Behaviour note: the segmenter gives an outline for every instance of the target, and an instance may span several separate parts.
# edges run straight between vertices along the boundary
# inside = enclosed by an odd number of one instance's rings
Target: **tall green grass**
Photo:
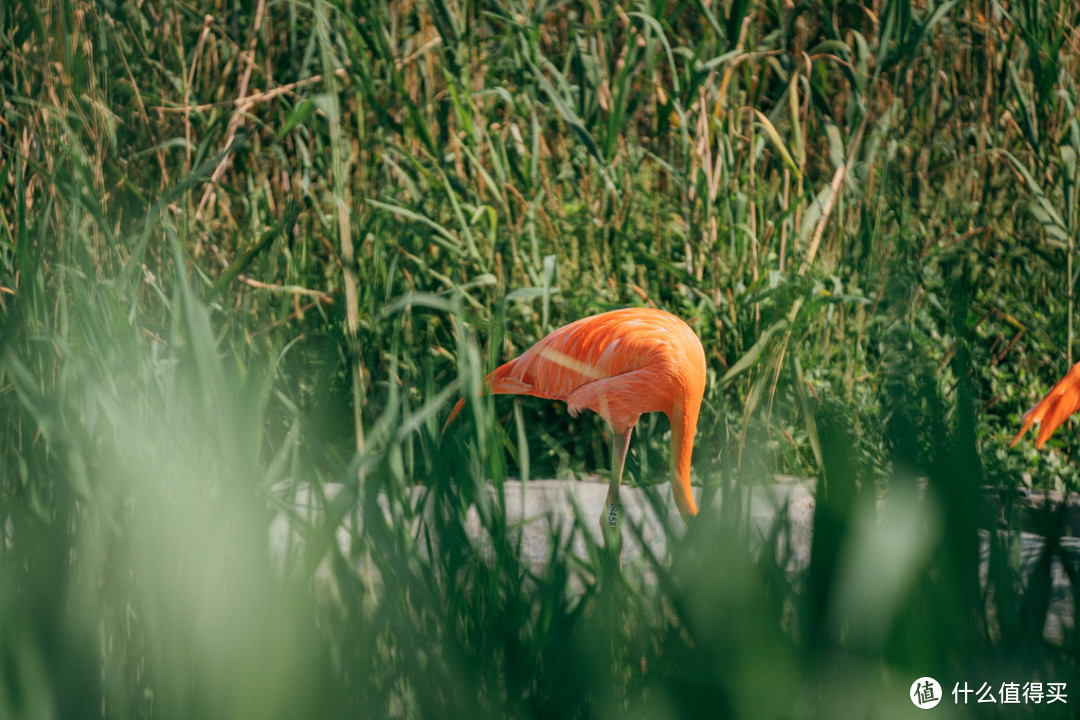
[[[0,717],[565,716],[882,717],[909,711],[908,686],[922,674],[957,682],[1076,682],[1074,633],[1058,645],[1042,639],[1053,557],[1076,573],[1051,526],[1042,564],[1028,577],[1018,567],[1016,526],[992,535],[987,585],[978,582],[979,485],[1015,485],[1022,469],[1044,486],[1076,487],[1066,432],[1047,454],[1004,450],[1020,412],[1072,358],[1077,143],[1075,13],[1068,3],[809,6],[766,3],[254,2],[248,3],[6,3],[0,11]],[[608,455],[603,424],[534,400],[478,399],[479,377],[556,326],[594,311],[650,303],[684,316],[703,339],[711,371],[694,462],[704,493],[724,495],[723,510],[669,531],[669,553],[624,572],[597,546],[578,559],[563,539],[540,571],[523,564],[501,490],[505,478],[603,471]],[[783,542],[759,544],[739,507],[740,488],[782,471],[819,478],[810,567],[793,577]],[[634,483],[663,480],[666,423],[642,421],[627,469]],[[470,399],[463,421],[440,442],[440,415],[459,391]],[[1070,705],[1019,707],[1034,717],[1069,716]],[[291,529],[272,554],[268,533],[278,517]],[[971,705],[959,714],[1008,714]]]

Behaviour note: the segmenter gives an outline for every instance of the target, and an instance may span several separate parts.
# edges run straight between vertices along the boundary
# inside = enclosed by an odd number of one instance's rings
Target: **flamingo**
[[[1022,428],[1012,441],[1010,447],[1015,446],[1028,429],[1037,421],[1040,425],[1036,441],[1036,447],[1041,449],[1053,432],[1058,427],[1072,414],[1080,408],[1080,363],[1076,363],[1070,370],[1049,392],[1039,403],[1025,414]]]
[[[585,317],[551,332],[522,354],[489,373],[484,380],[486,391],[495,394],[521,394],[565,401],[572,417],[588,408],[606,419],[612,431],[612,473],[599,525],[606,545],[621,548],[619,488],[632,430],[643,413],[664,412],[672,426],[671,462],[673,500],[685,521],[699,512],[691,490],[690,471],[693,443],[706,380],[704,351],[700,339],[684,321],[665,311],[647,308],[627,308]],[[448,427],[465,404],[462,397],[455,405],[442,431]]]

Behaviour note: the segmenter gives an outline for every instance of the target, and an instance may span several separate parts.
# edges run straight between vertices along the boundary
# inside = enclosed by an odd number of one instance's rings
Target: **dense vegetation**
[[[129,0],[0,3],[0,717],[598,717],[880,717],[912,710],[907,687],[921,674],[954,681],[1070,682],[1080,703],[1076,635],[1048,644],[1042,637],[1056,528],[1033,575],[1018,572],[1016,524],[992,538],[988,582],[979,584],[980,485],[1077,488],[1073,433],[1061,431],[1042,454],[1029,442],[1007,449],[1021,414],[1073,360],[1080,135],[1080,8],[1067,0],[945,3],[646,2]],[[695,480],[732,510],[671,531],[670,556],[622,574],[600,548],[579,559],[559,543],[543,573],[522,565],[503,512],[502,479],[605,472],[608,436],[601,420],[533,399],[476,400],[479,377],[565,321],[624,305],[656,305],[687,319],[704,341],[710,374],[695,450]],[[792,578],[784,552],[755,555],[735,491],[779,472],[820,479],[810,569]],[[667,420],[649,415],[635,434],[628,481],[649,485],[666,477]],[[958,713],[1070,717],[1072,704],[998,709],[971,704]],[[463,420],[440,442],[447,405],[462,391],[471,399]],[[266,538],[274,517],[291,532],[272,553]],[[489,542],[467,535],[471,510]]]

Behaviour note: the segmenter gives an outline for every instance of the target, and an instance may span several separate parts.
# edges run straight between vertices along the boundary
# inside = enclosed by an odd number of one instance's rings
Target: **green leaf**
[[[766,136],[785,162],[797,178],[801,178],[802,174],[776,129],[769,119],[762,113],[756,109],[753,110],[760,124],[766,130]]]
[[[593,157],[602,164],[606,164],[597,144],[578,115],[562,97],[558,91],[547,78],[538,66],[527,60],[541,88],[550,99],[565,122],[578,137]],[[547,63],[549,71],[558,76],[563,77],[554,67]]]
[[[375,207],[386,210],[396,215],[422,224],[434,230],[436,234],[432,239],[442,246],[457,253],[462,253],[458,238],[449,230],[424,215],[404,207],[368,198],[365,202]]]
[[[431,293],[421,292],[403,294],[390,302],[381,312],[382,317],[388,317],[404,309],[416,306],[426,307],[448,313],[453,312],[454,306],[451,300]]]
[[[788,322],[786,318],[782,318],[763,331],[752,347],[734,364],[728,370],[719,381],[720,387],[725,387],[756,362],[761,354],[768,346],[773,336],[787,326]]]
[[[672,49],[660,23],[656,18],[643,12],[632,11],[626,14],[630,17],[635,17],[640,19],[657,35],[664,47],[668,60],[673,91],[677,94],[680,90],[678,68],[675,62],[674,55]]]
[[[820,442],[812,403],[806,389],[807,384],[803,370],[797,355],[794,351],[791,355],[795,377],[794,389],[797,402],[805,423],[808,437],[818,470],[824,467]]]
[[[316,107],[315,103],[310,99],[305,99],[293,110],[280,130],[276,133],[276,140],[280,141],[297,126],[304,124],[314,111]]]
[[[838,126],[833,122],[827,120],[824,124],[825,132],[829,150],[829,158],[835,170],[844,166],[846,162],[846,154],[844,148],[844,144]]]
[[[998,150],[1002,155],[1006,157],[1028,186],[1029,190],[1034,197],[1030,206],[1031,212],[1047,233],[1056,239],[1067,242],[1069,235],[1066,223],[1038,183],[1028,170],[1026,166],[1008,151]]]

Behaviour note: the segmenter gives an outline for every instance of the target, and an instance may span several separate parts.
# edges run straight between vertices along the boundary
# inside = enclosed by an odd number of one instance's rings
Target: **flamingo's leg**
[[[622,539],[621,522],[622,507],[619,501],[619,490],[633,426],[624,431],[614,433],[612,444],[612,467],[605,507],[600,518],[600,527],[606,546],[613,549],[617,552],[621,562]]]

